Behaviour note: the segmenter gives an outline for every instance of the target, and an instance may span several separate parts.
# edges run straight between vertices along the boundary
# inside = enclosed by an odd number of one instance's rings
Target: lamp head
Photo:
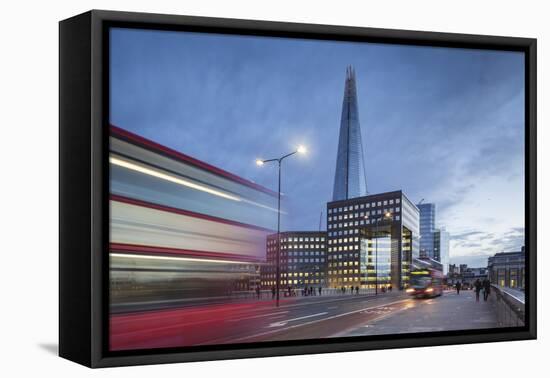
[[[256,159],[256,165],[258,166],[262,166],[264,165],[264,161],[261,159]]]
[[[307,153],[307,148],[305,146],[301,145],[300,144],[297,148],[297,153],[298,153],[303,155]]]

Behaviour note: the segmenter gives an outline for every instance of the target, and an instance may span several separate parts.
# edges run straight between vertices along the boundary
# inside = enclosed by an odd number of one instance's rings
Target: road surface
[[[497,327],[496,313],[490,302],[476,302],[473,291],[462,291],[459,296],[454,292],[446,292],[443,296],[431,299],[414,299],[401,292],[387,293],[378,296],[346,295],[328,297],[284,298],[277,309],[271,300],[252,302],[218,304],[125,314],[112,314],[111,319],[111,350],[117,350],[253,342],[355,336],[484,328]]]

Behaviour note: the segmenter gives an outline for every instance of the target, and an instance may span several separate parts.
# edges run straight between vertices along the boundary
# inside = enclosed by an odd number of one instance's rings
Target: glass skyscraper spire
[[[351,66],[346,69],[346,76],[340,128],[336,166],[333,191],[333,201],[342,200],[363,196],[367,194],[365,167],[360,125],[358,112],[355,71]]]

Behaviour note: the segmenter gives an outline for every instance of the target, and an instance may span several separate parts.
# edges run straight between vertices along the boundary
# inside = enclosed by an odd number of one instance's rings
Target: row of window
[[[376,220],[364,219],[358,221],[345,222],[341,223],[329,223],[328,225],[328,229],[339,229],[347,227],[360,226],[372,224],[376,224]],[[401,219],[400,215],[396,215],[392,218],[396,221],[398,221]],[[329,236],[333,236],[330,234],[329,232]]]
[[[288,285],[295,284],[293,285],[304,284],[324,284],[324,279],[299,280],[293,279],[295,280],[281,280],[280,283],[282,285]],[[269,286],[276,285],[276,280],[272,280],[274,281],[263,281],[263,286]]]
[[[344,261],[343,263],[341,262],[335,263],[329,263],[328,266],[331,267],[342,266],[347,267],[348,265],[350,266],[354,265],[357,266],[359,265],[359,261]]]
[[[321,266],[317,265],[311,265],[307,266],[299,265],[287,265],[285,261],[281,261],[281,269],[285,271],[303,271],[306,267],[309,271],[313,271],[316,270],[320,271],[324,270],[324,265]],[[276,267],[274,266],[266,266],[262,267],[262,274],[266,272],[272,272],[276,271]]]
[[[298,272],[295,272],[291,273],[281,273],[281,277],[283,278],[300,277],[324,277],[324,272],[302,272],[296,273]],[[274,278],[277,276],[274,274],[268,274],[263,276],[266,279]]]
[[[357,244],[353,245],[347,246],[329,247],[328,250],[329,252],[344,251],[360,250],[359,249],[359,245]]]
[[[336,255],[336,254],[328,256],[328,260],[334,260],[349,259],[347,260],[354,258],[352,257],[359,258],[359,253],[354,253],[356,254],[350,253],[343,255],[342,254]]]
[[[359,277],[343,277],[343,279],[341,278],[329,278],[329,283],[333,283],[350,282],[356,282],[360,281]],[[361,281],[365,281],[364,279]]]
[[[391,199],[387,200],[370,202],[347,206],[334,208],[328,208],[328,214],[338,213],[355,210],[367,208],[384,206],[396,204],[400,204],[400,197],[395,199]]]
[[[281,261],[284,263],[324,263],[326,259],[322,258],[299,258],[301,259],[293,258],[295,259],[291,258],[289,259],[285,259]]]
[[[281,250],[290,249],[323,249],[325,248],[325,244],[310,244],[312,245],[306,244],[296,244],[292,245],[281,245]],[[268,250],[277,250],[277,246],[272,246],[268,244]]]
[[[323,242],[325,241],[325,237],[283,237],[282,239],[281,237],[281,242]],[[268,244],[277,244],[277,237],[268,239]]]
[[[281,256],[283,257],[290,256],[323,256],[325,255],[324,251],[308,251],[302,252],[304,251],[296,252],[291,251],[289,252],[281,252]],[[268,250],[268,255],[275,255],[276,251]]]
[[[394,213],[400,213],[400,207],[396,207],[394,208],[387,208],[369,211],[365,211],[346,214],[340,215],[329,216],[328,219],[329,223],[331,221],[351,219],[358,218],[365,218],[365,216],[386,214],[387,212]]]
[[[331,237],[344,236],[348,235],[359,234],[359,230],[357,229],[351,229],[351,230],[331,231],[328,232],[328,236]]]
[[[352,274],[359,274],[359,269],[353,269],[355,270],[349,269],[351,270],[337,270],[331,271],[333,270],[328,271],[328,274],[331,275],[340,275],[345,274],[343,275]]]
[[[330,239],[328,242],[329,245],[334,244],[350,243],[359,241],[359,237],[351,237],[353,238],[348,238]]]

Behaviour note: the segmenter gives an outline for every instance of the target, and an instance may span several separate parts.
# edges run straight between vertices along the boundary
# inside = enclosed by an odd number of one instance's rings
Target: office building
[[[419,204],[417,206],[420,212],[420,256],[424,257],[428,257],[436,260],[434,252],[434,241],[436,210],[434,203],[425,203]]]
[[[489,278],[492,283],[500,286],[514,288],[525,289],[525,247],[521,247],[521,251],[513,252],[504,252],[498,253],[493,256],[488,258],[488,264]]]
[[[433,234],[433,242],[434,240],[433,248],[433,259],[440,262],[443,267],[443,272],[446,276],[448,272],[449,255],[450,245],[450,238],[449,234],[444,227],[435,230]],[[422,244],[422,238],[421,241]]]
[[[400,190],[344,200],[329,202],[327,206],[327,235],[328,287],[343,287],[380,288],[391,285],[394,289],[406,287],[410,278],[410,271],[413,257],[418,257],[419,210]]]
[[[281,244],[280,257],[280,283],[282,290],[287,287],[298,288],[309,286],[326,286],[326,263],[327,259],[326,244],[326,232],[308,231],[298,231],[294,232],[280,232],[280,239]],[[262,288],[268,289],[276,285],[277,238],[277,234],[272,234],[267,237],[266,248],[266,254],[267,260],[266,264],[261,267],[261,276]]]

